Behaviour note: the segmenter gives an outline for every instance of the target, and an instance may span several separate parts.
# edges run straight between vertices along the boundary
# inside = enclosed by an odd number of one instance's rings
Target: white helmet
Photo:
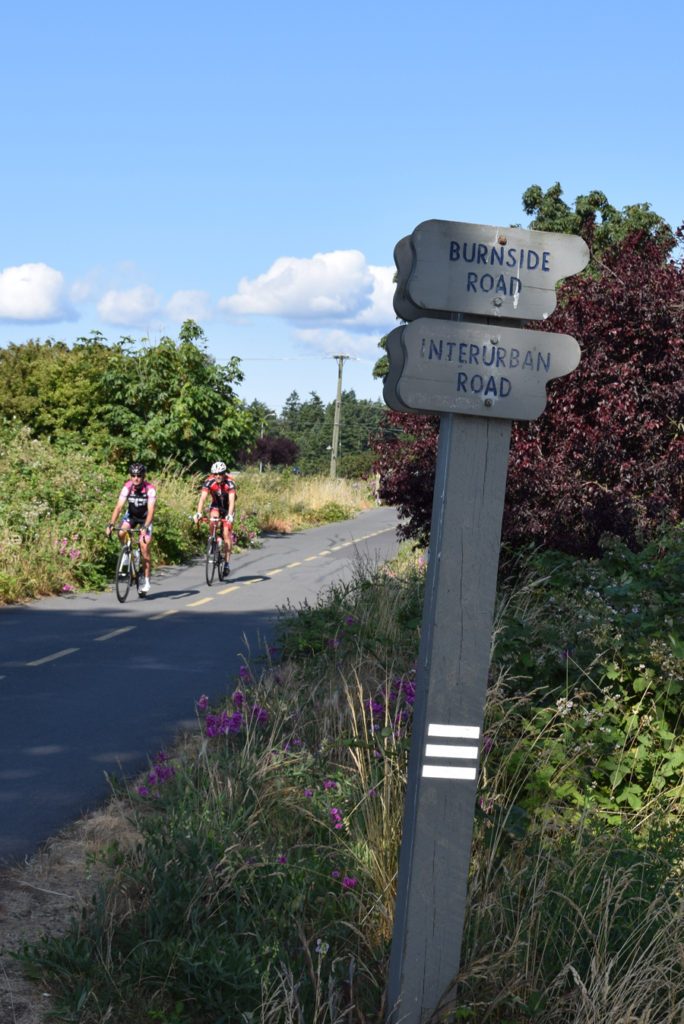
[[[221,461],[216,461],[211,467],[211,474],[222,474],[227,471],[227,467],[225,463]]]

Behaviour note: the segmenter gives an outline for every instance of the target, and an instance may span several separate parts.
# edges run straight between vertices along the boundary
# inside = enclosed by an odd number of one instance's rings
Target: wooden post
[[[342,377],[344,360],[349,357],[342,355],[333,356],[338,362],[338,374],[336,400],[334,413],[333,434],[332,439],[331,454],[330,477],[335,480],[337,473],[337,466],[341,413],[342,389]]]
[[[432,521],[430,551],[418,665],[406,803],[388,989],[389,1020],[394,1024],[419,1024],[437,1009],[459,968],[486,691],[511,425],[511,420],[447,414],[441,416]]]

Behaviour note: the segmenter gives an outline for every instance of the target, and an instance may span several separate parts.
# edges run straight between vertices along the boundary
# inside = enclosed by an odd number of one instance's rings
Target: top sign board
[[[394,250],[398,273],[394,304],[397,315],[410,321],[420,316],[443,316],[453,312],[491,317],[526,320],[544,319],[552,313],[556,305],[555,287],[558,281],[581,271],[589,261],[589,250],[583,239],[576,235],[437,220],[428,220],[418,225],[410,236],[400,241]]]

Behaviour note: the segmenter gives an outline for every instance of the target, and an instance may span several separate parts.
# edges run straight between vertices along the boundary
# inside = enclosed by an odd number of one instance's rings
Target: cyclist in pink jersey
[[[106,528],[108,538],[116,524],[117,519],[126,505],[123,516],[118,524],[119,538],[124,542],[126,530],[141,525],[140,538],[140,547],[144,579],[139,589],[140,594],[148,594],[150,587],[151,555],[150,548],[156,499],[156,488],[146,480],[146,468],[141,462],[133,462],[129,468],[130,478],[122,488],[110,522]]]

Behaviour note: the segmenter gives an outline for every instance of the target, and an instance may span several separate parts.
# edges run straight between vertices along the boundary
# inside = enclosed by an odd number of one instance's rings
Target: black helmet
[[[146,473],[146,468],[144,464],[140,462],[132,462],[129,467],[129,474],[132,476],[138,476],[145,477]]]

